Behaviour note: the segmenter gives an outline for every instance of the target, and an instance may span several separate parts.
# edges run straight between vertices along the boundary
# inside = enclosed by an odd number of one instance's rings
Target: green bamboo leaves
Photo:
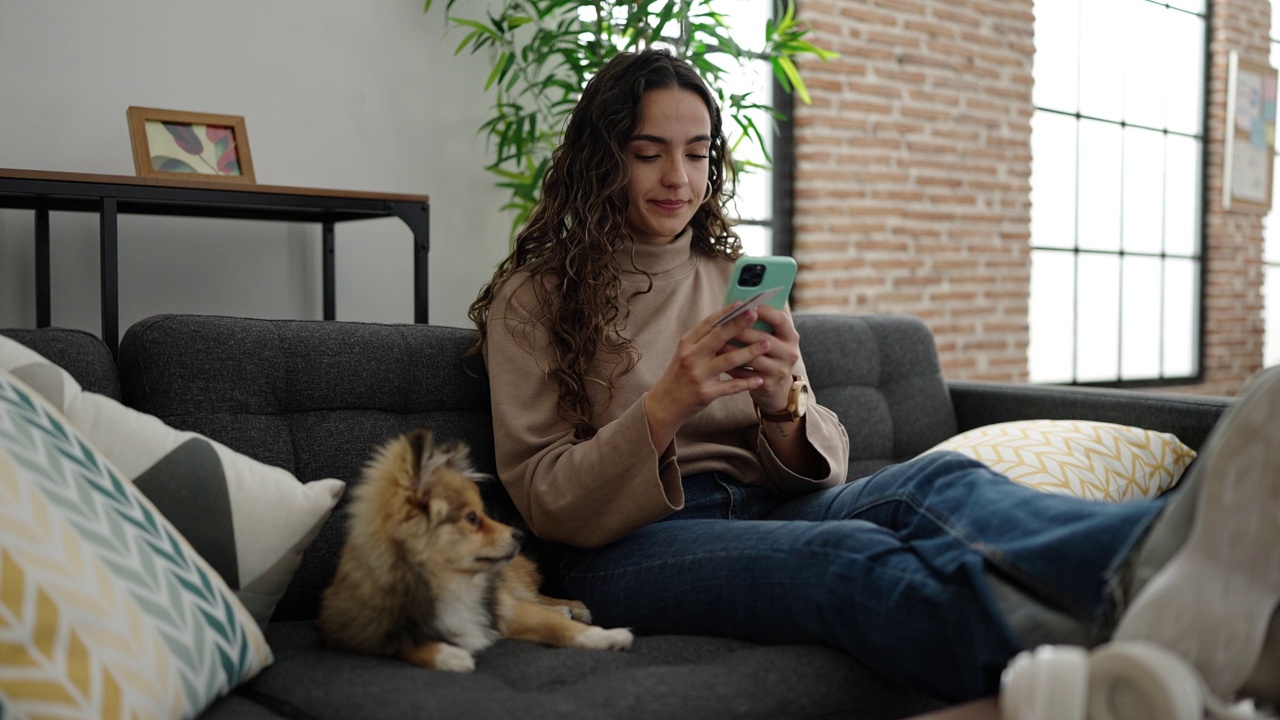
[[[488,52],[492,66],[483,89],[494,94],[493,113],[478,129],[488,140],[490,158],[486,167],[511,194],[502,209],[513,211],[512,236],[525,221],[537,200],[541,182],[564,125],[583,87],[597,69],[619,52],[641,50],[659,42],[695,66],[713,89],[719,92],[725,121],[737,127],[735,153],[744,143],[757,150],[767,163],[738,163],[737,171],[770,163],[764,131],[754,117],[780,117],[758,92],[728,92],[724,80],[741,72],[746,62],[768,60],[781,87],[809,103],[809,95],[793,59],[808,54],[826,60],[838,55],[804,40],[810,31],[795,19],[794,0],[779,0],[778,17],[765,22],[763,44],[749,48],[743,45],[741,29],[733,30],[728,17],[717,9],[741,0],[503,0],[482,19],[453,16],[456,0],[448,0],[445,12],[452,29],[465,31],[454,52]],[[434,0],[425,0],[424,13],[430,11]]]

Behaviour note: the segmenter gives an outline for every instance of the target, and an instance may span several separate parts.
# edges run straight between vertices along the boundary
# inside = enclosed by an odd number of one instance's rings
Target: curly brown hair
[[[634,368],[639,352],[621,330],[625,315],[620,306],[621,273],[614,254],[631,239],[625,225],[629,202],[626,188],[630,171],[625,150],[639,122],[640,98],[651,89],[679,89],[694,92],[707,106],[711,122],[707,200],[700,205],[689,224],[694,251],[736,259],[742,246],[724,209],[733,197],[732,167],[717,100],[692,66],[662,48],[616,55],[588,82],[567,123],[562,142],[554,152],[543,182],[540,198],[511,250],[469,308],[469,316],[479,330],[479,339],[469,354],[483,353],[489,327],[489,315],[496,289],[518,271],[528,271],[541,315],[532,319],[546,330],[553,359],[549,372],[559,387],[558,413],[573,425],[578,438],[592,437],[594,410],[587,390],[593,364],[602,355],[623,358],[606,383],[611,390],[614,378]]]

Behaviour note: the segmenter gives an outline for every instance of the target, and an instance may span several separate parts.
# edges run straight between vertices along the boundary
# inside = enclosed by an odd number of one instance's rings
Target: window
[[[1036,0],[1031,187],[1031,263],[1029,372],[1032,382],[1109,384],[1189,379],[1199,374],[1206,18],[1205,0]]]
[[[789,219],[791,162],[790,122],[778,123],[780,132],[775,132],[775,122],[765,110],[750,112],[752,120],[765,138],[769,159],[758,151],[746,152],[746,145],[739,146],[732,157],[739,166],[747,163],[755,166],[737,176],[734,210],[740,222],[734,229],[742,239],[745,253],[752,255],[791,254]],[[764,59],[750,62],[743,73],[729,77],[727,86],[712,89],[726,95],[750,92],[757,103],[771,106],[791,118],[790,95],[782,92],[776,85],[770,63]],[[758,49],[766,21],[775,11],[775,0],[721,0],[718,10],[726,16],[736,40],[749,49]],[[744,134],[739,127],[726,117],[725,131],[731,147]],[[771,160],[772,170],[763,169]]]

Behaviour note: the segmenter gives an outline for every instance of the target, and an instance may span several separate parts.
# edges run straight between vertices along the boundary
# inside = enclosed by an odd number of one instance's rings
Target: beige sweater
[[[722,305],[732,263],[692,252],[688,232],[669,246],[629,246],[619,257],[624,272],[621,300],[649,285],[637,268],[647,269],[653,278],[653,291],[630,299],[625,331],[641,354],[637,367],[617,380],[611,398],[600,383],[591,383],[597,433],[591,440],[575,440],[572,426],[557,414],[558,388],[546,372],[550,362],[545,330],[532,320],[539,317],[529,274],[519,272],[497,289],[491,309],[485,357],[490,379],[498,474],[531,530],[541,538],[581,547],[601,547],[684,506],[681,476],[715,470],[788,496],[842,484],[846,478],[849,439],[835,415],[812,398],[804,425],[807,440],[826,462],[827,475],[814,478],[800,477],[783,466],[767,445],[747,393],[718,399],[681,427],[674,442],[660,454],[653,450],[642,397],[663,374],[684,332]],[[597,361],[598,378],[605,378],[612,363]]]

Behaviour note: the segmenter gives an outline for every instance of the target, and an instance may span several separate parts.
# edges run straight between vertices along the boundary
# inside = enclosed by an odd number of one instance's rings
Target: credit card
[[[761,291],[749,298],[744,304],[715,322],[712,327],[718,327],[733,320],[749,310],[767,301],[782,291],[783,287],[775,287]]]

